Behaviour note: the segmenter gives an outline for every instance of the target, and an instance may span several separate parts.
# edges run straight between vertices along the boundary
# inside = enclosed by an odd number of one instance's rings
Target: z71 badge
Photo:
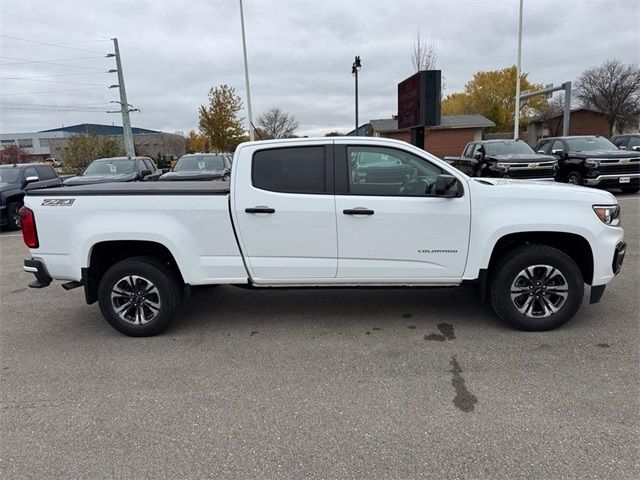
[[[74,203],[75,199],[73,198],[57,198],[53,199],[44,199],[41,205],[42,206],[56,207],[57,206],[70,206]]]

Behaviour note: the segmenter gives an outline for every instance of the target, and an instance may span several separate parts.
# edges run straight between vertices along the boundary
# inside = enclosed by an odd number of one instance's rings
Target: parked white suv
[[[473,179],[435,157],[404,142],[377,138],[348,137],[281,140],[242,143],[235,152],[230,182],[168,182],[103,184],[28,192],[22,216],[24,238],[32,254],[23,267],[37,276],[31,287],[46,287],[52,279],[65,280],[64,288],[84,286],[87,303],[97,302],[110,325],[130,336],[154,335],[170,325],[184,292],[191,286],[218,284],[249,285],[256,288],[347,286],[454,286],[475,283],[502,319],[520,330],[552,329],[571,319],[582,303],[585,283],[591,286],[591,303],[599,301],[608,282],[619,272],[625,251],[617,201],[611,193],[574,186],[502,179]]]

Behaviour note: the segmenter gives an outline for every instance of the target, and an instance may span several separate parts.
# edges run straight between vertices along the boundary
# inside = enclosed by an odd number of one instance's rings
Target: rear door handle
[[[246,208],[245,211],[246,213],[255,214],[263,213],[267,214],[271,214],[275,213],[275,209],[268,207],[261,206],[257,206],[257,207],[250,208]]]
[[[363,208],[355,208],[353,209],[347,209],[343,210],[343,214],[350,215],[373,215],[374,211],[369,209]]]

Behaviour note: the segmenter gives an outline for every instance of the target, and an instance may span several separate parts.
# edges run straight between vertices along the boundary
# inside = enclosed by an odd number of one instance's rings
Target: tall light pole
[[[244,59],[245,81],[246,86],[247,106],[249,125],[249,136],[251,141],[254,141],[254,134],[252,118],[251,102],[249,77],[247,55],[245,32],[243,10],[243,5],[242,0],[239,0],[240,11],[241,25],[242,36],[243,52]]]
[[[523,0],[520,0],[519,5],[519,16],[518,39],[518,53],[517,58],[516,81],[515,106],[514,127],[514,139],[518,139],[519,135],[520,100],[520,81],[521,59],[522,30],[523,2]]]
[[[358,132],[359,123],[358,112],[358,73],[361,68],[361,60],[359,56],[356,56],[352,65],[352,73],[355,78],[355,127],[354,136],[357,136]]]

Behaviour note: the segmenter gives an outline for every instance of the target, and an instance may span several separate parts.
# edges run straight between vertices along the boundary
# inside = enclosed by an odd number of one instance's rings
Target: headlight
[[[593,209],[596,214],[601,221],[606,224],[615,226],[620,224],[620,220],[619,217],[620,213],[620,209],[619,205],[606,205],[602,206],[598,205],[594,205]]]
[[[586,165],[590,166],[597,167],[600,165],[600,159],[588,158],[586,158],[585,161]]]

